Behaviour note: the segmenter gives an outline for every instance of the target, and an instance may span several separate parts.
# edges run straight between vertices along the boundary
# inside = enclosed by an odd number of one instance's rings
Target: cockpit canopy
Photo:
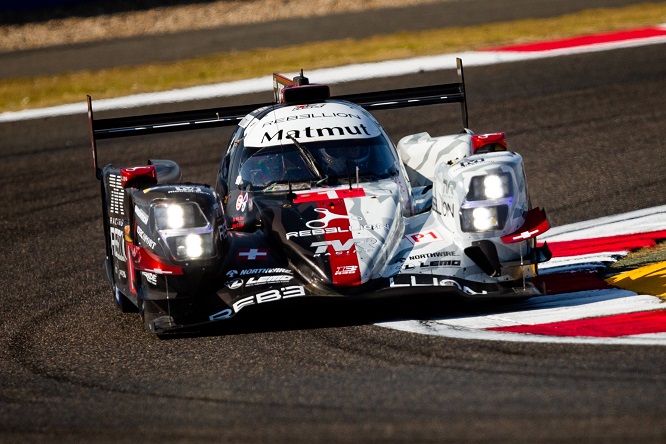
[[[240,178],[245,188],[248,184],[253,191],[275,191],[285,189],[289,182],[295,188],[308,188],[315,184],[336,185],[359,181],[364,181],[385,179],[397,174],[397,158],[389,141],[382,134],[372,138],[360,138],[299,142],[261,148],[245,147],[240,166]]]
[[[332,186],[350,183],[386,179],[399,172],[399,160],[395,148],[373,116],[362,108],[351,103],[331,100],[326,102],[291,106],[278,106],[266,108],[246,117],[239,125],[239,131],[232,140],[232,146],[241,151],[234,164],[235,182],[243,189],[262,192],[281,191],[289,188],[306,189],[318,185]]]

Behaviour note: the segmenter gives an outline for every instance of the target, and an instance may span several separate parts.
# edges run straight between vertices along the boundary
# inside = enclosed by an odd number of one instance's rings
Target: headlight
[[[479,176],[474,176],[471,180],[469,189],[466,200],[471,201],[489,200],[505,198],[512,196],[513,192],[511,173],[504,173],[483,175]]]
[[[166,243],[171,253],[176,260],[185,260],[209,258],[215,255],[215,239],[212,226],[197,203],[193,202],[161,203],[154,206],[154,213],[157,227],[161,237]]]
[[[174,230],[208,226],[209,223],[198,204],[194,202],[182,202],[178,203],[161,204],[154,207],[154,212],[158,230]]]
[[[177,260],[199,259],[200,258],[210,257],[214,255],[214,243],[213,232],[208,233],[192,233],[179,236],[175,236],[167,237],[166,240],[170,250],[175,256]]]
[[[461,209],[461,222],[462,230],[466,232],[482,232],[503,229],[507,219],[508,209],[508,205],[499,205],[497,206],[485,206],[470,208],[465,208]]]
[[[175,229],[182,228],[185,224],[183,207],[179,205],[168,205],[166,208],[166,225],[170,228]]]

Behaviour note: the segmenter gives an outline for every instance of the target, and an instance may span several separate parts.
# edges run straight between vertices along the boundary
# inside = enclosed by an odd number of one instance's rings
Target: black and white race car
[[[507,150],[504,133],[477,135],[467,129],[467,112],[462,64],[458,59],[458,83],[331,97],[328,85],[310,84],[302,74],[291,80],[275,73],[273,103],[108,119],[94,119],[90,96],[88,102],[93,155],[101,192],[106,253],[105,267],[118,305],[124,311],[139,311],[148,330],[162,334],[225,320],[253,306],[306,297],[355,297],[423,293],[483,298],[528,297],[540,294],[532,282],[537,273],[537,264],[551,258],[547,246],[537,247],[536,236],[550,228],[543,210],[530,206],[521,155]],[[201,184],[181,183],[180,167],[170,160],[150,160],[143,166],[97,166],[97,142],[102,139],[221,126],[236,126],[222,157],[215,188]],[[402,138],[396,147],[370,111],[444,103],[461,103],[464,129],[458,134],[435,136],[422,132]]]

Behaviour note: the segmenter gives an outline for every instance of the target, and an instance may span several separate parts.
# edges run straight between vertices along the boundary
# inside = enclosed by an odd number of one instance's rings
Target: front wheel
[[[116,287],[114,287],[114,299],[118,308],[124,313],[136,313],[138,310],[136,306],[132,303],[130,299],[126,296]]]

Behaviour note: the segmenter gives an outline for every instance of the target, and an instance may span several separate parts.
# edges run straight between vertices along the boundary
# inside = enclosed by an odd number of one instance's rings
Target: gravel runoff
[[[214,2],[179,6],[160,7],[141,11],[122,12],[88,17],[68,17],[33,23],[17,24],[8,24],[0,26],[0,52],[8,52],[26,49],[104,40],[142,35],[153,35],[219,27],[241,24],[265,22],[289,18],[319,16],[371,9],[394,8],[422,4],[443,2],[451,0],[319,0],[315,2],[311,0],[219,0]]]

